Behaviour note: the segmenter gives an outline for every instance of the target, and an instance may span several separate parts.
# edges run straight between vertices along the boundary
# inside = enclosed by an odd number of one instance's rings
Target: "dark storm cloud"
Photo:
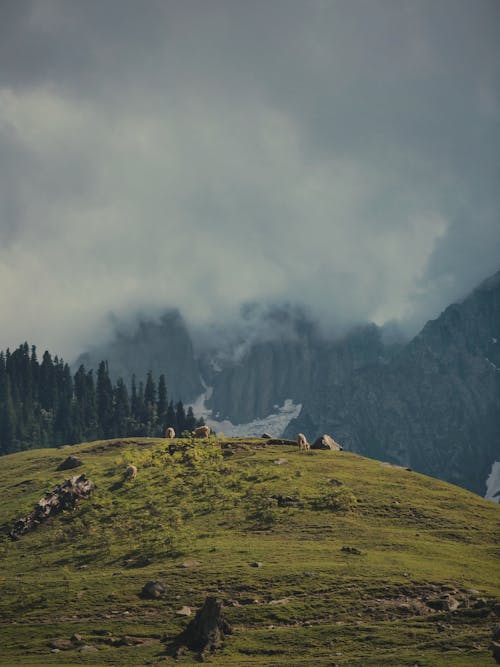
[[[497,2],[358,0],[352,2],[275,0],[247,2],[230,0],[128,1],[11,0],[0,4],[0,275],[4,287],[0,303],[6,318],[0,347],[28,338],[71,354],[109,329],[108,313],[157,312],[165,306],[179,305],[194,323],[233,318],[242,302],[302,301],[329,326],[340,327],[362,320],[407,319],[413,329],[500,266],[500,163],[498,153],[500,114],[500,8]]]

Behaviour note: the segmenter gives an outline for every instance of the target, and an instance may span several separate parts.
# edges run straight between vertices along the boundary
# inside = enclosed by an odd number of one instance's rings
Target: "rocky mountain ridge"
[[[417,336],[397,352],[389,363],[375,362],[355,371],[349,380],[340,384],[331,377],[323,387],[318,387],[305,399],[300,416],[288,425],[285,436],[306,428],[316,433],[330,430],[348,449],[371,456],[382,457],[465,487],[484,495],[485,481],[494,461],[500,456],[500,272],[482,284],[460,303],[451,305],[435,320],[429,321]]]

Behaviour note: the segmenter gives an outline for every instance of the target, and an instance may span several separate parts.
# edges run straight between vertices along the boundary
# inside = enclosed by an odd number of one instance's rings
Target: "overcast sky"
[[[0,1],[0,349],[26,341],[69,357],[109,334],[110,312],[121,318],[137,311],[150,313],[175,304],[196,323],[232,318],[242,302],[302,301],[328,325],[341,326],[363,320],[406,319],[418,326],[500,267],[500,1],[491,0],[4,0]]]

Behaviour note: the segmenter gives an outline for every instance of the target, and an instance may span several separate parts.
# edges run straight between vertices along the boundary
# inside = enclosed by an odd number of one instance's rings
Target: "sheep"
[[[210,436],[211,430],[209,426],[203,425],[205,426],[200,426],[196,428],[193,432],[194,437],[197,438],[207,438]]]
[[[172,427],[168,427],[166,431],[165,437],[168,439],[172,439],[175,438],[175,431]]]
[[[124,473],[124,479],[127,480],[133,480],[136,478],[137,474],[137,468],[135,465],[129,464],[131,465],[128,465]]]
[[[297,442],[300,451],[308,451],[310,450],[310,446],[305,435],[301,433],[300,432],[297,436]]]

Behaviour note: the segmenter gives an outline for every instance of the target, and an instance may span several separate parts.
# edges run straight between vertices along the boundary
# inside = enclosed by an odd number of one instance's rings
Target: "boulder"
[[[75,456],[70,455],[63,461],[60,464],[57,468],[58,471],[61,471],[76,468],[83,465],[83,461]]]
[[[261,438],[266,439],[272,439],[272,436],[271,435],[267,433],[263,433],[261,436]]]
[[[157,599],[161,597],[166,591],[163,582],[155,580],[157,581],[151,581],[146,583],[143,587],[140,594],[142,598],[151,599]]]
[[[188,617],[192,615],[192,611],[190,607],[186,605],[184,605],[174,613],[178,616],[184,616]]]
[[[343,447],[327,434],[323,434],[323,435],[317,438],[311,446],[311,449],[324,450],[342,451]]]

